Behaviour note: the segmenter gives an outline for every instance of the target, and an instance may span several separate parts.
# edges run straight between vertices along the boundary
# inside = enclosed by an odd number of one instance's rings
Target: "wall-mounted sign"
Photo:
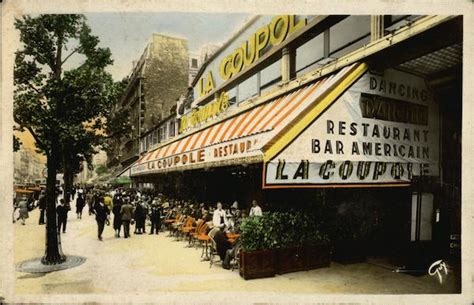
[[[151,160],[142,164],[136,165],[131,168],[131,176],[146,173],[150,173],[168,170],[177,169],[188,166],[198,166],[200,165],[204,167],[206,163],[216,162],[230,160],[259,155],[261,155],[260,147],[263,142],[261,139],[262,135],[261,134],[226,142],[169,156],[155,160]]]
[[[438,175],[439,151],[439,119],[438,106],[433,100],[422,78],[393,70],[386,70],[384,76],[378,76],[367,73],[358,81],[287,147],[272,160],[265,165],[265,186],[335,184],[409,183],[415,175]]]
[[[219,60],[217,69],[221,80],[225,81],[231,78],[249,66],[265,54],[271,48],[280,44],[284,41],[294,32],[307,25],[307,18],[303,17],[298,17],[294,15],[280,15],[272,18],[271,22],[260,27],[248,36],[246,40],[234,46],[232,53],[224,53],[224,55],[215,60]],[[197,82],[199,97],[206,95],[216,87],[216,83],[211,69]]]
[[[226,111],[229,105],[228,93],[222,92],[218,98],[211,102],[203,106],[198,109],[194,109],[186,115],[181,116],[180,121],[179,132],[182,133],[189,129],[191,129],[222,113]]]

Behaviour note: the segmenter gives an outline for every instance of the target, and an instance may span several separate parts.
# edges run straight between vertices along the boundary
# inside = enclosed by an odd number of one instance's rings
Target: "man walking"
[[[157,201],[156,200],[152,203],[150,213],[151,229],[151,230],[149,234],[152,235],[155,229],[156,233],[154,234],[159,234],[159,230],[161,226],[160,219],[161,221],[161,213],[160,208],[158,205]]]
[[[44,225],[45,223],[45,216],[46,202],[46,198],[44,193],[42,192],[40,195],[38,202],[39,208],[40,210],[39,225]]]
[[[121,217],[124,229],[124,237],[129,239],[130,235],[130,223],[132,219],[132,216],[134,212],[134,207],[130,204],[130,200],[127,196],[124,200],[125,203],[122,206],[120,211],[121,215]]]
[[[105,223],[107,220],[109,211],[108,210],[108,209],[103,202],[104,201],[100,201],[94,205],[94,212],[96,216],[96,219],[98,227],[98,240],[102,242],[102,234],[104,229]]]
[[[68,209],[65,205],[64,199],[60,199],[60,204],[56,209],[57,213],[58,227],[57,226],[58,233],[60,233],[62,227],[62,232],[66,234],[66,230],[67,218]]]

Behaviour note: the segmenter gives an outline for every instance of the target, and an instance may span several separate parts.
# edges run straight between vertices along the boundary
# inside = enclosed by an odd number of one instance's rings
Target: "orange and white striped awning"
[[[179,169],[204,167],[209,165],[234,159],[244,158],[262,161],[263,153],[262,149],[275,135],[280,133],[292,122],[316,103],[319,97],[323,96],[348,75],[359,64],[355,64],[342,69],[337,73],[333,74],[266,103],[258,104],[252,108],[225,119],[213,125],[177,139],[146,154],[133,165],[131,171],[132,176]]]

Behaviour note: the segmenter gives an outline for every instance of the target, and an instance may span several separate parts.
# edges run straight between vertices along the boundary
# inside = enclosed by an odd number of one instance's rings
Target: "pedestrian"
[[[134,234],[143,234],[144,229],[144,225],[146,217],[145,211],[142,204],[138,201],[136,203],[136,207],[134,213],[135,225],[135,229]]]
[[[57,226],[58,233],[60,233],[62,227],[62,232],[65,233],[66,233],[67,217],[68,210],[65,204],[64,199],[60,199],[60,205],[58,205],[56,209],[57,214],[58,228]]]
[[[109,214],[112,210],[113,202],[112,200],[112,197],[110,197],[109,193],[106,193],[104,196],[103,201],[104,199],[104,203],[109,210]]]
[[[22,225],[25,225],[25,220],[29,217],[28,210],[28,200],[26,197],[22,197],[19,202],[18,201],[17,207],[19,210],[19,216],[17,220],[21,219]]]
[[[92,215],[93,211],[93,195],[92,190],[89,189],[87,192],[86,197],[86,203],[88,206],[88,211],[89,215]]]
[[[94,205],[94,211],[96,220],[98,227],[98,240],[100,241],[104,240],[102,238],[102,234],[104,229],[105,223],[106,223],[108,219],[109,211],[107,207],[104,203],[103,201],[100,201]]]
[[[121,215],[122,222],[124,229],[124,238],[129,238],[130,236],[130,224],[132,220],[132,216],[134,212],[134,207],[130,204],[130,200],[129,197],[125,197],[127,198],[124,198],[124,203],[122,206],[120,211]]]
[[[160,208],[156,199],[154,201],[151,206],[150,215],[149,215],[151,223],[151,229],[149,234],[152,235],[155,229],[155,234],[159,234],[159,232],[161,225],[161,213]]]
[[[122,205],[123,203],[120,194],[116,194],[114,197],[113,201],[113,205],[112,209],[114,216],[113,222],[113,226],[115,231],[115,237],[118,238],[120,237],[120,231],[122,223],[121,210]]]
[[[73,186],[71,189],[71,196],[72,200],[74,200],[76,192],[76,188]]]
[[[39,202],[40,215],[39,218],[39,225],[44,225],[45,223],[45,217],[46,201],[46,197],[43,191],[40,195],[38,202]]]
[[[82,194],[80,193],[78,193],[78,196],[76,200],[76,208],[77,218],[80,219],[82,218],[82,211],[85,205],[85,201]]]

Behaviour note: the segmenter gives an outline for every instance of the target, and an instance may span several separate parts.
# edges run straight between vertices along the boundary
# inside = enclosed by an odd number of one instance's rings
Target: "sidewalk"
[[[454,287],[448,282],[440,286],[435,277],[425,276],[418,277],[392,272],[381,267],[365,263],[348,265],[331,263],[331,267],[304,272],[297,272],[271,278],[244,281],[236,271],[223,270],[218,264],[209,269],[209,263],[200,261],[201,249],[187,248],[185,242],[178,242],[162,233],[158,235],[132,235],[131,239],[115,238],[113,229],[110,225],[105,228],[102,242],[97,240],[97,226],[93,215],[89,217],[86,206],[82,220],[77,219],[73,209],[68,216],[67,233],[62,234],[63,253],[87,257],[83,265],[67,270],[41,275],[16,272],[16,294],[40,294],[45,293],[64,294],[111,293],[152,293],[156,292],[215,291],[216,287],[220,287],[220,291],[238,291],[296,293],[320,293],[383,294],[450,293]],[[15,223],[15,263],[42,256],[44,252],[45,227],[38,225],[39,210],[32,211],[26,225]]]

